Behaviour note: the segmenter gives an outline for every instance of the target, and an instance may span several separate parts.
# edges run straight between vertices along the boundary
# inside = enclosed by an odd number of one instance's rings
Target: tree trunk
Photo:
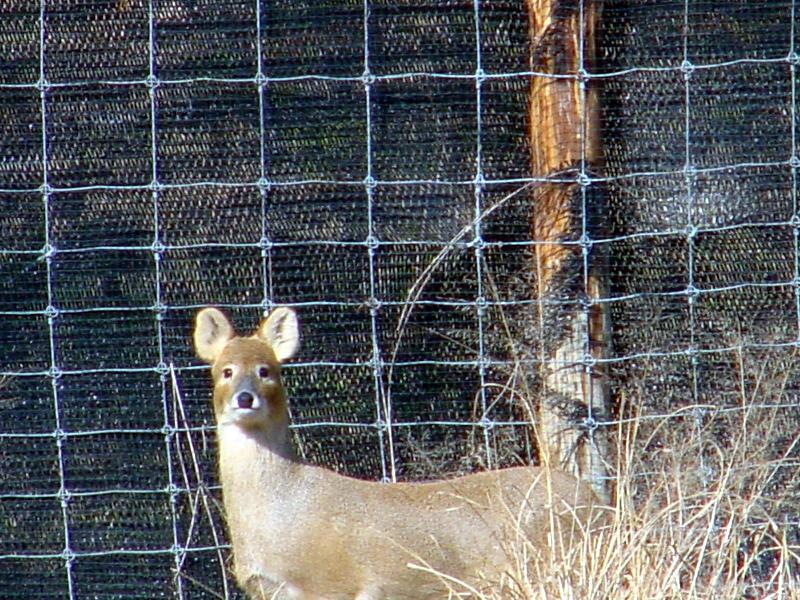
[[[534,194],[531,218],[540,311],[542,375],[544,396],[539,404],[539,445],[545,461],[565,469],[590,482],[602,499],[609,499],[604,463],[606,443],[594,426],[607,415],[608,391],[603,364],[594,362],[609,355],[609,321],[605,305],[594,302],[604,296],[605,282],[598,248],[592,248],[593,215],[601,196],[597,185],[586,176],[601,165],[597,90],[583,75],[591,69],[594,60],[596,27],[600,16],[600,3],[592,0],[528,0],[532,72],[530,102],[530,134],[533,176],[554,179],[539,186]]]

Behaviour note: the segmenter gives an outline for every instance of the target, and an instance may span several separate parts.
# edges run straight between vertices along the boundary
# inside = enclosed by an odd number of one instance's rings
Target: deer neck
[[[247,429],[236,424],[224,424],[217,427],[218,436],[220,477],[226,504],[242,502],[251,506],[260,504],[266,507],[290,486],[293,473],[299,464],[293,446],[287,425],[278,426],[271,430],[261,429]]]
[[[268,574],[275,558],[272,553],[278,541],[288,535],[285,513],[299,483],[298,470],[302,467],[296,458],[291,441],[288,426],[273,431],[249,430],[234,424],[218,425],[219,464],[225,512],[237,573],[237,577],[248,579],[254,574],[260,576]]]

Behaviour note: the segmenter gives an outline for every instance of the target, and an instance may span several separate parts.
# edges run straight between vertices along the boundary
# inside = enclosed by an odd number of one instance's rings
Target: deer
[[[532,559],[547,560],[585,537],[597,520],[599,501],[589,485],[559,470],[524,465],[436,481],[390,483],[353,478],[300,460],[293,444],[287,400],[280,368],[299,348],[299,324],[293,308],[276,307],[250,336],[239,336],[227,316],[213,306],[197,312],[193,337],[197,356],[211,366],[220,483],[236,581],[252,600],[402,600],[456,597],[513,576],[520,554],[508,546],[521,542]]]

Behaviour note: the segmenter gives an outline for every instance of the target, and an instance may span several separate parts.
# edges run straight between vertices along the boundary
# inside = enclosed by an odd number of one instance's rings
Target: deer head
[[[281,378],[281,364],[293,356],[299,345],[299,333],[297,317],[292,309],[283,307],[275,309],[250,337],[238,336],[227,317],[217,308],[206,308],[197,314],[194,335],[194,342],[197,355],[212,366],[214,411],[218,426],[235,425],[247,430],[268,432],[276,427],[283,428],[288,427],[288,411],[286,397]]]

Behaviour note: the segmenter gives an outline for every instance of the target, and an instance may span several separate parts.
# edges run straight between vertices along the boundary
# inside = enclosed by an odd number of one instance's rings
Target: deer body
[[[212,364],[215,413],[218,431],[220,476],[237,580],[253,599],[354,600],[404,600],[448,597],[447,593],[498,581],[504,573],[515,572],[515,554],[508,544],[518,542],[542,560],[581,536],[592,518],[592,508],[597,502],[590,488],[564,473],[529,467],[491,471],[438,482],[385,484],[346,477],[326,469],[305,464],[296,458],[291,442],[286,397],[280,378],[280,364],[293,355],[299,342],[295,312],[281,307],[273,312],[251,337],[237,337],[226,317],[216,309],[205,309],[198,314],[194,340],[199,356]]]

